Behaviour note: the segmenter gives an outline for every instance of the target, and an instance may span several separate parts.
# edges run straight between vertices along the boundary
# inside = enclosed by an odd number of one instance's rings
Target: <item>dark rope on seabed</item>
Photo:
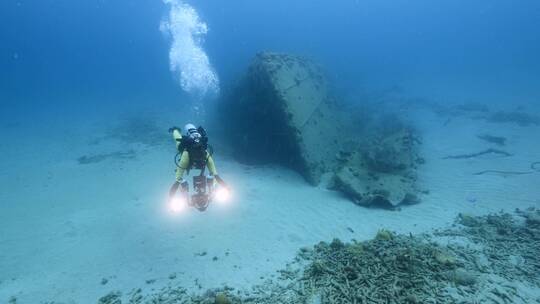
[[[498,154],[507,157],[511,156],[513,155],[509,153],[504,151],[491,148],[490,149],[484,150],[480,152],[468,154],[456,155],[452,155],[444,157],[443,159],[465,159],[472,158],[487,154]]]
[[[486,170],[474,173],[472,174],[475,175],[481,175],[489,173],[494,173],[504,175],[519,175],[532,174],[536,172],[540,172],[540,161],[530,163],[530,167],[532,171],[511,171],[491,170]]]
[[[533,171],[511,171],[493,170],[485,170],[478,172],[472,174],[475,175],[481,175],[489,173],[494,173],[504,175],[522,175],[531,174],[535,172]]]

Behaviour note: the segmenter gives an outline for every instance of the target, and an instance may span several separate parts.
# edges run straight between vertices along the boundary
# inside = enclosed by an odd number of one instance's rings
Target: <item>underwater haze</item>
[[[540,136],[540,2],[535,0],[419,1],[390,0],[235,0],[227,1],[193,0],[5,0],[0,3],[0,303],[370,303],[540,303]],[[196,188],[198,136],[209,142],[203,146],[206,185]],[[209,204],[202,208],[193,195],[200,190]],[[186,130],[188,122],[206,129]]]

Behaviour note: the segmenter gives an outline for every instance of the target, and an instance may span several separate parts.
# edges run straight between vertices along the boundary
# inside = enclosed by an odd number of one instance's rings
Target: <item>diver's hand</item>
[[[230,190],[230,187],[225,182],[219,175],[215,175],[214,177],[220,186],[221,186],[227,189],[228,190]]]
[[[181,129],[175,126],[172,127],[167,130],[169,131],[167,132],[172,133],[176,130],[180,132],[181,132]]]
[[[214,175],[214,177],[220,186],[227,188],[230,188],[226,185],[228,184],[218,175]]]

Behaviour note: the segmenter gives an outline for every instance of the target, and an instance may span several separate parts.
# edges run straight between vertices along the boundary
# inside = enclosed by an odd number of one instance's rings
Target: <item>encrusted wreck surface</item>
[[[417,165],[422,160],[416,155],[415,148],[418,142],[410,130],[402,129],[384,138],[373,140],[361,150],[344,156],[344,165],[335,175],[336,188],[342,191],[358,204],[366,206],[375,205],[386,207],[394,207],[403,203],[418,203],[415,186],[416,178],[415,170]]]
[[[247,162],[268,162],[279,163],[297,170],[312,184],[318,184],[322,174],[335,166],[335,155],[338,150],[340,135],[338,112],[329,96],[326,82],[320,67],[303,57],[272,53],[260,53],[255,57],[243,81],[229,98],[224,111],[228,122],[229,133],[235,142],[236,156]]]
[[[335,176],[335,189],[343,192],[360,205],[384,204],[392,207],[405,202],[417,202],[414,173],[416,156],[414,139],[410,130],[396,119],[389,120],[381,119],[379,128],[365,127],[366,119],[341,109],[330,95],[324,75],[317,65],[302,57],[271,53],[260,53],[254,59],[245,77],[224,103],[222,114],[226,119],[226,127],[237,158],[247,163],[277,163],[298,171],[309,183],[316,185],[320,183],[322,175]],[[361,113],[371,119],[379,113]],[[378,138],[371,142],[366,138]],[[375,134],[366,134],[366,129]]]

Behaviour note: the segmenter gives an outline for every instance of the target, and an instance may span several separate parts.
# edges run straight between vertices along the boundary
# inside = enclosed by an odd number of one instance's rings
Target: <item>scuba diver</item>
[[[205,130],[201,125],[197,128],[189,122],[184,129],[186,133],[182,137],[181,130],[177,127],[171,127],[168,132],[172,134],[178,151],[175,157],[176,171],[176,181],[171,187],[169,193],[169,201],[173,202],[178,189],[180,188],[181,196],[190,206],[194,206],[200,211],[205,211],[214,195],[215,181],[228,192],[229,188],[218,174],[211,152],[209,148],[207,135]],[[193,177],[193,187],[196,193],[189,198],[189,186],[188,181],[183,178],[185,173],[194,168],[200,170],[200,174]],[[210,177],[205,175],[205,168],[209,169]],[[176,205],[181,204],[177,201]]]

